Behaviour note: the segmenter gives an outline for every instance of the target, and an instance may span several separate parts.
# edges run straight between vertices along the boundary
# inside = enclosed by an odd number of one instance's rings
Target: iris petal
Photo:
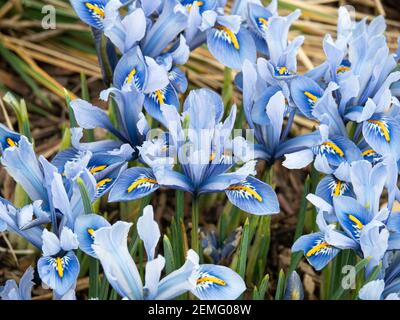
[[[64,255],[56,256],[47,256],[41,257],[38,261],[38,269],[39,275],[43,282],[49,287],[53,289],[56,293],[60,295],[64,295],[75,283],[79,274],[80,267],[79,262],[75,254],[71,250]]]
[[[126,170],[120,175],[112,189],[109,195],[109,201],[113,202],[118,201],[127,201],[141,198],[155,191],[160,187],[153,174],[151,169],[143,168],[135,167],[137,168],[131,168]]]
[[[303,251],[305,256],[308,261],[316,270],[320,270],[326,266],[338,253],[340,250],[328,244],[325,240],[323,232],[318,232],[307,235],[301,236],[294,244],[292,248],[292,252]]]
[[[110,223],[105,219],[101,216],[94,214],[88,214],[79,216],[76,220],[74,227],[74,231],[77,235],[79,243],[79,248],[84,252],[92,257],[97,258],[97,257],[92,247],[94,240],[95,231],[103,227],[109,227]]]
[[[250,33],[242,27],[237,34],[227,27],[218,25],[207,31],[207,41],[208,47],[212,55],[220,62],[226,66],[240,71],[245,60],[249,60],[250,62],[254,63],[256,59],[256,49],[254,41]]]
[[[201,300],[233,300],[237,298],[246,290],[246,286],[242,278],[235,272],[227,267],[208,264],[203,264],[196,272],[196,286],[191,292]]]
[[[105,17],[104,10],[108,0],[70,0],[71,4],[79,18],[86,23],[91,26],[97,29],[103,29],[103,21]]]
[[[274,214],[279,212],[279,205],[277,197],[271,186],[253,177],[249,176],[241,183],[232,185],[225,190],[229,200],[236,206],[245,211],[250,213],[259,215]]]
[[[166,105],[171,105],[177,108],[179,107],[179,102],[177,94],[174,88],[171,84],[169,84],[162,89],[156,91],[145,96],[144,106],[146,110],[152,117],[160,122],[165,125],[167,124],[162,114],[161,106]]]

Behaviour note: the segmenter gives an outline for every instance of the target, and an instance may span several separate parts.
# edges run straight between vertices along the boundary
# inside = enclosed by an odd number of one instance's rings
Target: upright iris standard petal
[[[49,287],[53,289],[56,293],[60,295],[64,295],[75,283],[78,277],[80,269],[79,262],[75,254],[71,251],[62,254],[60,253],[53,256],[45,256],[41,257],[38,261],[38,269],[39,275],[43,282]]]
[[[174,88],[171,83],[165,87],[145,95],[144,106],[146,110],[152,117],[160,122],[165,126],[168,126],[168,124],[165,120],[162,113],[161,108],[164,105],[169,105],[174,106],[177,110],[179,107],[179,101],[178,96]]]
[[[132,223],[130,223],[119,221],[110,227],[104,227],[97,230],[94,242],[92,246],[103,267],[106,277],[112,286],[122,297],[126,297],[133,300],[139,300],[143,299],[143,285],[137,268],[128,250],[127,243],[128,233]]]
[[[229,199],[234,205],[247,212],[258,215],[275,214],[280,212],[279,203],[276,195],[271,186],[253,177],[249,176],[243,182],[231,185],[225,191]]]
[[[165,0],[162,12],[160,16],[151,28],[144,39],[143,50],[144,55],[152,57],[158,56],[178,35],[178,34],[184,30],[187,24],[187,15],[183,12],[184,8],[177,0]]]
[[[110,223],[103,217],[96,214],[85,214],[87,215],[82,215],[77,218],[75,222],[74,228],[74,232],[76,233],[79,243],[79,248],[84,252],[92,257],[97,258],[97,257],[92,247],[92,245],[94,242],[95,231],[103,227],[110,227]]]
[[[147,254],[148,260],[154,260],[155,250],[160,237],[160,230],[157,223],[154,219],[154,215],[153,208],[150,204],[144,208],[142,216],[138,219],[137,224],[137,229],[139,237],[143,241],[145,248]]]
[[[294,101],[296,105],[303,114],[309,118],[315,118],[312,114],[314,107],[318,100],[322,97],[324,92],[320,86],[312,79],[307,77],[300,76],[293,80],[290,84],[290,88],[291,96]]]
[[[86,23],[94,28],[102,30],[104,26],[103,25],[103,21],[105,17],[104,10],[108,0],[70,0],[71,4],[79,18]]]
[[[191,291],[197,297],[202,300],[233,300],[237,298],[246,290],[246,286],[242,278],[234,271],[227,267],[208,264],[202,264],[195,272],[195,277],[194,277],[196,285]]]
[[[235,34],[229,27],[222,25],[217,25],[207,31],[207,39],[208,49],[215,58],[224,65],[240,71],[245,60],[249,60],[250,62],[254,63],[256,59],[256,49],[254,41],[250,33],[243,27]]]
[[[111,191],[109,195],[109,201],[113,202],[118,201],[127,201],[141,198],[157,190],[160,186],[157,181],[153,174],[151,169],[136,167],[134,168],[130,168],[121,173]]]
[[[0,124],[0,154],[5,150],[10,147],[17,146],[21,137],[21,135],[10,130],[2,124]]]
[[[318,232],[310,234],[301,236],[292,246],[292,252],[303,251],[304,254],[309,263],[317,270],[321,270],[338,254],[339,250],[331,245],[325,241],[324,232]]]

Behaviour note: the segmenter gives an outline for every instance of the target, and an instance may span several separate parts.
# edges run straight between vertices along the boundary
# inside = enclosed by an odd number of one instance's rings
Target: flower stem
[[[191,245],[192,249],[196,251],[199,255],[200,254],[199,241],[199,236],[198,232],[199,226],[199,201],[198,196],[194,195],[192,199],[192,220],[191,241]]]

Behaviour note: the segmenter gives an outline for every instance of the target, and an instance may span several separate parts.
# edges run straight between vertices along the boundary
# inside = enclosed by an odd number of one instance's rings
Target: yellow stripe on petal
[[[163,92],[160,90],[156,90],[155,93],[155,95],[157,99],[159,104],[162,105],[165,103],[165,98]]]
[[[372,149],[368,149],[363,152],[362,153],[363,156],[367,156],[377,153]]]
[[[339,196],[341,192],[341,190],[342,182],[338,180],[336,183],[335,189],[334,192],[334,196]]]
[[[62,278],[64,274],[63,262],[61,257],[57,257],[56,260],[56,266],[57,272],[60,278]]]
[[[88,9],[96,15],[103,19],[104,19],[105,15],[104,10],[96,5],[89,2],[86,2],[85,5]]]
[[[88,228],[87,231],[89,234],[89,235],[94,236],[94,229],[92,228]]]
[[[318,97],[307,91],[306,92],[305,90],[304,95],[314,103],[316,103],[318,99]]]
[[[103,179],[98,182],[97,183],[96,185],[97,189],[98,189],[103,186],[109,182],[113,181],[112,180],[112,178],[105,178]]]
[[[258,17],[258,20],[262,25],[266,27],[267,25],[268,27],[268,20],[264,18],[260,17],[259,19]]]
[[[350,70],[350,67],[345,66],[341,66],[337,68],[336,71],[337,74],[345,72]]]
[[[156,184],[157,184],[157,181],[154,179],[145,177],[143,178],[138,179],[131,184],[127,189],[128,193],[132,192],[132,191],[140,185],[145,183]]]
[[[373,124],[377,126],[378,126],[384,137],[387,142],[390,142],[391,138],[390,139],[390,134],[386,124],[382,121],[376,120],[368,120],[368,122]]]
[[[236,35],[233,31],[228,28],[224,26],[215,26],[214,28],[222,31],[225,32],[228,37],[233,45],[235,49],[239,50],[240,48],[240,46]]]
[[[345,156],[344,155],[344,153],[340,147],[339,147],[334,143],[330,141],[326,141],[321,144],[330,148],[341,157]]]
[[[278,73],[281,75],[285,73],[287,70],[287,68],[283,66],[284,67],[280,67],[278,70]]]
[[[17,143],[13,140],[11,138],[7,138],[6,140],[7,144],[11,147],[17,146]]]
[[[219,278],[212,276],[203,276],[205,277],[200,277],[196,282],[197,285],[201,285],[205,283],[209,282],[220,285],[221,286],[226,286],[226,282],[223,280]]]
[[[330,245],[326,242],[321,242],[321,243],[315,246],[306,253],[306,256],[309,257],[315,254],[321,250],[325,248],[330,247]]]
[[[194,5],[195,6],[200,7],[204,5],[205,4],[201,1],[194,1],[193,4],[188,5],[187,8],[188,12],[192,12],[191,11]]]
[[[134,67],[130,72],[126,78],[126,83],[128,84],[132,83],[132,79],[133,81],[135,74],[136,76],[136,70]]]
[[[89,172],[93,174],[101,171],[105,169],[106,167],[107,169],[107,165],[99,165],[101,166],[97,166],[90,169]]]
[[[361,230],[364,226],[362,222],[357,218],[354,216],[350,214],[349,213],[348,217],[357,227],[357,228]]]
[[[263,199],[262,198],[254,189],[246,185],[235,185],[227,188],[227,190],[236,191],[243,191],[245,192],[257,200],[257,201],[262,202]]]

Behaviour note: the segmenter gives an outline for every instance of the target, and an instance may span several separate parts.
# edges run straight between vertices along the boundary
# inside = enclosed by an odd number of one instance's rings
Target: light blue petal
[[[123,141],[127,143],[127,138],[118,131],[112,124],[106,112],[82,99],[75,99],[70,104],[74,112],[77,121],[79,125],[83,128],[87,129],[102,128],[106,129]]]
[[[168,74],[169,79],[171,83],[177,92],[182,93],[186,92],[188,85],[188,81],[183,71],[177,67],[173,67],[173,68]]]
[[[103,227],[110,227],[110,223],[105,219],[101,216],[94,214],[86,214],[78,217],[75,222],[74,228],[74,232],[76,233],[79,243],[79,248],[84,252],[92,257],[97,258],[97,257],[92,247],[96,230],[97,230]]]
[[[228,267],[209,264],[202,264],[196,272],[196,286],[191,292],[197,297],[202,300],[236,300],[246,289],[246,285],[242,278],[235,272]]]
[[[375,114],[370,120],[363,122],[363,135],[368,144],[377,152],[383,155],[387,154],[391,154],[396,158],[394,159],[399,159],[400,155],[400,128],[398,123],[392,118],[383,114]]]
[[[19,282],[19,287],[14,280],[7,280],[5,285],[2,289],[0,293],[1,300],[31,300],[31,292],[34,285],[33,279],[34,277],[34,270],[30,265],[24,273],[21,278]]]
[[[355,196],[353,190],[352,186],[349,182],[342,181],[336,178],[332,175],[326,175],[318,184],[316,190],[316,195],[322,198],[328,203],[332,205],[333,203],[333,198],[343,195],[346,196],[353,197]]]
[[[105,7],[107,3],[107,0],[70,0],[71,4],[79,18],[86,23],[95,28],[99,29],[103,29],[104,11]]]
[[[232,185],[225,190],[229,200],[243,211],[258,215],[276,214],[280,211],[278,199],[272,187],[265,183],[253,177],[249,176],[246,180],[240,183]]]
[[[15,232],[16,233],[31,243],[39,249],[43,248],[42,247],[42,238],[41,238],[43,230],[41,227],[37,226],[25,230],[21,230],[17,222],[17,213],[18,209],[17,209],[8,201],[0,197],[0,219],[2,227],[4,228],[4,224],[6,224],[7,230],[11,232]]]
[[[162,105],[169,105],[174,106],[177,110],[179,107],[179,100],[176,92],[174,88],[170,82],[166,87],[151,93],[145,95],[144,106],[147,112],[155,119],[160,122],[167,127],[168,123],[163,116],[161,109]]]
[[[259,36],[264,37],[265,37],[265,32],[268,27],[268,19],[274,14],[262,6],[258,5],[259,4],[249,2],[248,7],[248,18],[253,29],[257,32]],[[246,1],[241,1],[244,2]]]
[[[142,54],[139,47],[134,47],[124,54],[119,61],[114,71],[113,79],[113,83],[115,87],[119,89],[126,88],[130,88],[133,86],[140,91],[145,87],[147,80],[148,72],[143,55]]]
[[[191,90],[184,103],[183,107],[183,111],[189,113],[190,128],[197,130],[209,128],[213,128],[215,124],[221,121],[223,115],[224,109],[223,103],[221,97],[215,92],[209,89],[203,89]],[[207,113],[204,109],[207,104]]]
[[[318,232],[310,234],[301,236],[292,246],[292,252],[303,251],[306,258],[311,265],[317,270],[321,270],[338,254],[339,250],[326,242],[323,232]]]
[[[369,223],[370,219],[369,215],[368,210],[359,203],[354,199],[349,197],[341,196],[340,197],[334,198],[333,201],[336,215],[340,223],[343,228],[354,240],[359,241],[361,232],[365,225]]]
[[[61,251],[61,246],[60,241],[56,235],[46,229],[43,230],[42,238],[43,242],[42,251],[44,256],[52,256],[57,254],[57,253]]]
[[[313,119],[313,110],[318,100],[323,96],[324,92],[320,86],[316,82],[310,78],[302,76],[299,76],[292,80],[290,84],[290,88],[291,96],[294,102],[301,112],[307,117]]]
[[[176,270],[169,274],[160,281],[158,289],[158,293],[154,300],[170,300],[190,290],[194,289],[195,285],[193,278],[193,274],[195,270],[199,268],[199,257],[196,252],[190,249],[187,253],[185,264],[177,270]]]
[[[139,300],[143,299],[143,287],[141,279],[135,263],[130,255],[127,244],[128,233],[132,224],[125,222],[119,221],[110,227],[104,227],[97,230],[95,236],[94,243],[92,246],[104,270],[106,276],[112,287],[123,297],[127,297],[134,300]]]
[[[221,63],[226,66],[237,70],[241,70],[245,60],[248,60],[254,64],[256,60],[256,49],[254,41],[249,31],[242,27],[236,34],[226,26],[218,25],[207,31],[207,40],[208,48],[212,55]]]
[[[126,170],[120,175],[109,194],[109,202],[122,201],[127,201],[141,198],[157,190],[160,186],[156,180],[153,174],[151,169],[145,168],[136,167],[134,168],[130,168]]]
[[[1,153],[8,148],[13,146],[18,145],[21,135],[10,130],[5,126],[2,124],[0,124],[0,147]]]
[[[153,300],[156,296],[158,292],[158,287],[160,279],[161,273],[165,265],[165,259],[160,255],[158,255],[157,258],[147,262],[145,269],[145,277],[144,298],[147,300]]]
[[[364,227],[361,233],[360,240],[360,244],[364,257],[372,257],[367,267],[367,273],[371,272],[373,267],[377,266],[382,259],[384,255],[388,248],[389,232],[385,227],[383,223],[377,221],[373,221]]]
[[[78,248],[78,241],[77,236],[72,230],[67,227],[63,227],[60,238],[60,243],[62,250],[67,251],[73,250]]]
[[[385,284],[384,280],[380,279],[381,280],[374,280],[367,283],[360,289],[359,294],[359,299],[364,300],[382,300],[382,294],[384,290],[385,286]]]
[[[3,153],[1,160],[2,165],[3,165],[8,173],[16,182],[20,184],[31,199],[32,200],[43,200],[46,204],[48,201],[47,192],[44,186],[44,178],[34,151],[32,144],[28,141],[26,137],[22,136],[19,142],[18,146],[7,148]]]
[[[77,280],[79,274],[80,268],[79,262],[75,254],[71,251],[70,251],[63,255],[51,256],[44,256],[39,259],[37,264],[38,266],[38,272],[41,279],[46,285],[55,291],[58,295],[63,295],[74,286]]]
[[[145,249],[147,254],[148,260],[153,260],[155,255],[155,250],[161,235],[160,230],[157,223],[154,219],[154,215],[153,208],[150,204],[143,209],[143,215],[138,219],[137,224],[137,229],[139,237],[143,241]]]
[[[177,36],[181,32],[185,29],[187,22],[187,16],[184,8],[179,3],[177,0],[165,0],[162,12],[156,22],[147,33],[147,34],[144,40],[143,51],[144,55],[152,57],[158,56]]]

